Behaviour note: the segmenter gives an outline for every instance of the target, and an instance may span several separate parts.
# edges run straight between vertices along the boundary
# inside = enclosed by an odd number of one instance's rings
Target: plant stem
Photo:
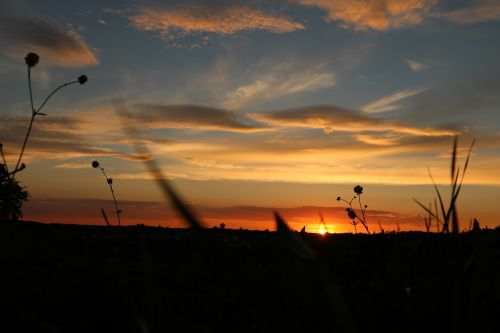
[[[27,133],[25,137],[19,157],[12,174],[12,180],[14,180],[15,175],[21,162],[22,157],[24,153],[27,142],[35,119],[37,113],[35,112],[33,112],[31,118]]]
[[[365,212],[362,206],[361,202],[360,195],[358,195],[358,200],[361,212],[362,212],[363,220],[361,220],[362,224],[366,230],[368,234],[370,234],[367,223],[366,222]]]
[[[77,80],[75,81],[73,81],[65,83],[61,85],[52,91],[45,99],[37,111],[33,111],[36,113],[39,113],[51,97],[59,90],[69,85],[74,84],[80,82]]]
[[[34,104],[33,101],[33,97],[31,83],[31,68],[32,67],[28,66],[28,81],[29,91],[31,107],[31,113],[34,114],[35,112]]]
[[[113,198],[117,216],[118,220],[118,224],[120,227],[121,223],[120,216],[121,211],[119,210],[118,206],[114,192],[112,185],[113,184],[108,181],[110,179],[107,175],[102,167],[99,167],[105,178],[110,188],[111,193]]]
[[[45,115],[40,112],[45,105],[56,92],[66,86],[80,82],[78,80],[65,83],[61,85],[52,91],[45,99],[39,108],[35,111],[33,100],[32,88],[31,83],[31,67],[28,66],[28,82],[32,115],[31,118],[27,133],[25,137],[19,157],[15,167],[13,171],[12,178],[10,179],[14,180],[15,174],[21,162],[27,143],[29,136],[30,135],[35,118],[37,114]]]

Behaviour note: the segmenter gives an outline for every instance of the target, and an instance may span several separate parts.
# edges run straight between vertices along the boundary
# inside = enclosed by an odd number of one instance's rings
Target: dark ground
[[[416,233],[360,235],[341,234],[325,236],[294,233],[313,249],[314,259],[300,257],[287,235],[274,232],[210,229],[200,230],[141,227],[108,227],[2,222],[0,228],[0,332],[308,332],[376,331],[389,332],[418,332],[422,331],[459,332],[500,332],[500,229],[455,235]]]

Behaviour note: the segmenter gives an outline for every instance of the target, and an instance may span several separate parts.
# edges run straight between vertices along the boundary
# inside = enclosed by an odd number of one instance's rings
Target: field
[[[297,332],[379,331],[386,332],[440,331],[445,332],[499,332],[500,296],[500,229],[454,235],[415,232],[366,235],[339,234],[322,236],[317,234],[217,229],[173,229],[141,226],[125,227],[109,227],[45,224],[30,222],[2,222],[0,226],[0,281],[1,327],[3,332]],[[303,243],[313,253],[303,257],[296,245]]]

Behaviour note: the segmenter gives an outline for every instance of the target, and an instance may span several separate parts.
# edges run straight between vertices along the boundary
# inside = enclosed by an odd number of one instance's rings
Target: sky
[[[293,228],[315,232],[321,227],[320,214],[324,217],[328,232],[353,232],[343,204],[337,196],[351,200],[355,185],[363,185],[362,204],[367,204],[367,219],[371,230],[423,230],[425,213],[413,199],[429,204],[436,199],[428,168],[441,191],[446,205],[449,201],[450,163],[453,138],[458,135],[458,165],[462,170],[471,141],[476,140],[457,204],[462,229],[468,229],[470,218],[477,218],[482,226],[499,227],[500,167],[500,1],[391,0],[155,1],[55,1],[0,0],[0,137],[9,165],[15,164],[29,123],[30,111],[25,54],[35,51],[41,58],[31,73],[35,107],[56,87],[85,73],[89,82],[72,85],[60,90],[43,109],[47,116],[37,116],[23,161],[28,166],[16,177],[30,192],[30,201],[23,206],[24,219],[60,223],[103,224],[101,206],[115,224],[114,207],[106,180],[90,163],[97,159],[112,179],[124,223],[179,227],[183,223],[168,204],[143,163],[148,156],[135,152],[136,142],[146,145],[162,171],[207,226],[217,226],[222,223],[231,228],[274,229],[272,210],[278,210]],[[139,131],[135,136],[123,129],[131,125]]]

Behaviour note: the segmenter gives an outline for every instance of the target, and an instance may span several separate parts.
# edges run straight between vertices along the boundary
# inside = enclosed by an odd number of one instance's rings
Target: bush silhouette
[[[23,187],[19,185],[18,181],[13,178],[11,178],[4,164],[0,164],[0,220],[17,220],[22,217],[21,208],[24,202],[28,200],[28,193]]]

